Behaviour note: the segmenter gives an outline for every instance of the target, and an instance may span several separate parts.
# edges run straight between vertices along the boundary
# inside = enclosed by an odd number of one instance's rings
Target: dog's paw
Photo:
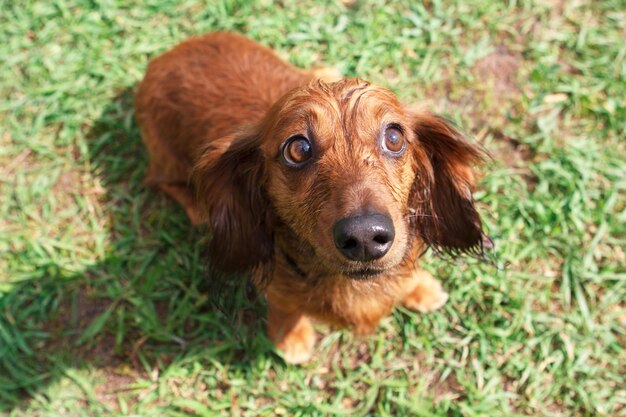
[[[301,364],[310,360],[312,356],[316,339],[316,335],[311,323],[307,320],[301,320],[295,328],[281,338],[281,340],[276,342],[276,347],[280,350],[280,354],[287,363],[294,364]]]
[[[403,305],[410,309],[416,310],[423,313],[432,312],[442,307],[447,302],[449,295],[444,291],[440,282],[434,278],[428,273],[424,271],[420,271],[415,288],[403,299]]]

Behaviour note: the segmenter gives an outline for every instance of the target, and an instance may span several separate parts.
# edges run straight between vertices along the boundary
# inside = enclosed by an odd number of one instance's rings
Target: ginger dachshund
[[[481,160],[482,152],[463,137],[448,121],[431,113],[413,110],[401,103],[391,91],[357,79],[341,79],[330,82],[327,71],[304,71],[281,61],[272,51],[242,36],[230,33],[215,33],[185,41],[152,61],[137,93],[136,108],[142,136],[152,158],[146,179],[183,205],[193,224],[207,223],[212,234],[208,246],[212,265],[223,276],[251,276],[268,300],[268,333],[289,363],[301,363],[310,359],[316,338],[311,319],[351,329],[360,334],[371,332],[397,303],[423,313],[441,308],[448,296],[438,281],[417,265],[421,255],[429,247],[444,253],[482,252],[483,246],[482,225],[471,196],[474,182],[473,166]]]

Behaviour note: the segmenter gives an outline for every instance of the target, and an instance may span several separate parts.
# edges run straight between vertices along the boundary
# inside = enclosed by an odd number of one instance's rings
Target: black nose
[[[381,213],[363,215],[343,218],[336,222],[333,228],[333,236],[336,246],[343,255],[349,259],[359,261],[368,261],[378,259],[384,256],[390,248],[393,242],[395,235],[394,225],[390,217]]]

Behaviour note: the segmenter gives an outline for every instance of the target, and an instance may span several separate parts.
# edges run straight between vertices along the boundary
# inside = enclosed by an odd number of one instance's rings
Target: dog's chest
[[[368,333],[374,329],[382,317],[388,315],[398,300],[394,286],[384,282],[385,277],[378,277],[382,280],[367,282],[355,281],[345,277],[328,277],[330,283],[314,293],[317,299],[322,302],[316,303],[314,298],[307,306],[311,315],[340,326],[352,327],[358,333]]]
[[[278,302],[286,311],[299,311],[309,316],[340,327],[349,327],[359,333],[368,333],[374,329],[382,317],[388,315],[401,296],[402,288],[400,278],[380,276],[373,279],[360,281],[339,275],[333,275],[313,277],[302,276],[284,265],[279,265],[275,275],[267,290],[269,298],[274,302]]]

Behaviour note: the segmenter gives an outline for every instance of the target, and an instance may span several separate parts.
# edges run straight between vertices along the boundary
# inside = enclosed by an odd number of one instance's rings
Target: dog
[[[419,266],[419,258],[429,247],[442,253],[482,253],[485,237],[472,195],[477,165],[484,160],[484,151],[467,140],[451,123],[438,115],[404,106],[392,92],[359,79],[333,79],[332,69],[301,70],[281,60],[271,50],[238,34],[215,33],[189,39],[151,61],[136,96],[136,116],[151,159],[145,180],[165,192],[183,206],[193,224],[208,224],[211,238],[207,244],[212,266],[224,276],[249,274],[268,302],[267,333],[287,362],[297,364],[311,359],[316,337],[312,319],[367,335],[398,303],[423,313],[439,309],[449,298],[439,282]]]

